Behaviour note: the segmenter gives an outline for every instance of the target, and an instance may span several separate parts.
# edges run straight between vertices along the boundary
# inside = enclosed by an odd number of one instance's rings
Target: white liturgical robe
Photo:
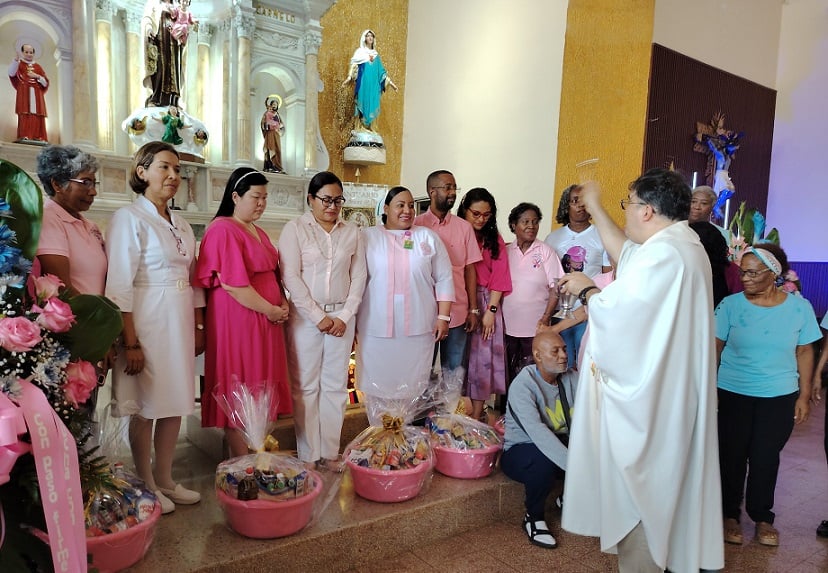
[[[582,366],[571,435],[562,527],[577,534],[601,537],[601,550],[615,553],[617,544],[642,521],[652,558],[661,567],[680,573],[723,568],[724,558],[716,415],[716,381],[710,264],[696,234],[682,221],[659,231],[641,245],[627,241],[620,256],[617,280],[589,299],[590,336]]]

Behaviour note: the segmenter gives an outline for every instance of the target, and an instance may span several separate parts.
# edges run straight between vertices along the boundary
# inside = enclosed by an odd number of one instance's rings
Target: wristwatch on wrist
[[[199,323],[195,325],[196,330],[198,330],[203,331],[205,328],[204,324],[200,323]]]
[[[496,314],[498,311],[498,306],[494,305],[491,305],[488,310],[494,314]]]
[[[477,315],[481,314],[480,313],[480,309],[478,308],[471,308],[470,310],[469,308],[469,313]]]
[[[438,314],[437,317],[438,320],[441,320],[446,322],[450,322],[451,318],[449,315],[444,315]]]

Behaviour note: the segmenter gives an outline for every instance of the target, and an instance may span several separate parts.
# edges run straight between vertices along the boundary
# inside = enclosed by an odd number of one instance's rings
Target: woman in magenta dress
[[[497,227],[497,209],[494,197],[485,188],[474,188],[466,193],[458,209],[458,216],[472,224],[483,258],[474,265],[477,275],[477,307],[483,311],[479,328],[471,334],[467,378],[468,383],[467,394],[472,401],[473,408],[471,416],[479,420],[484,412],[485,401],[493,394],[502,395],[506,393],[506,367],[503,320],[502,315],[497,313],[503,296],[511,292],[511,278],[506,247]]]
[[[267,178],[258,171],[245,167],[236,169],[229,179],[219,208],[202,241],[197,268],[197,280],[207,291],[205,385],[202,401],[202,427],[224,427],[232,456],[245,455],[248,450],[241,434],[232,425],[217,402],[217,397],[232,388],[231,384],[236,379],[249,387],[264,384],[270,388],[274,398],[270,413],[271,420],[275,420],[278,413],[289,413],[292,409],[287,373],[283,326],[288,317],[289,311],[278,276],[278,253],[265,232],[253,224],[262,216],[267,204]]]

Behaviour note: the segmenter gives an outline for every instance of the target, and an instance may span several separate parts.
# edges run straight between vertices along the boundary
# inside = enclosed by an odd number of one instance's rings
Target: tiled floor
[[[775,573],[828,573],[828,539],[816,537],[815,530],[820,521],[828,518],[828,471],[822,445],[824,410],[823,405],[814,409],[811,420],[803,427],[796,428],[784,451],[776,495],[776,526],[780,532],[780,546],[776,548],[762,546],[753,540],[753,525],[746,516],[742,520],[746,543],[742,546],[725,545],[726,572]],[[379,573],[393,570],[402,572],[441,571],[456,573],[491,571],[530,573],[551,571],[573,573],[604,572],[617,571],[617,561],[615,556],[600,553],[597,540],[569,534],[560,530],[559,513],[555,513],[551,524],[559,545],[555,550],[540,549],[529,544],[518,523],[501,521],[406,553],[393,555],[393,562],[387,559],[351,569],[363,573]]]

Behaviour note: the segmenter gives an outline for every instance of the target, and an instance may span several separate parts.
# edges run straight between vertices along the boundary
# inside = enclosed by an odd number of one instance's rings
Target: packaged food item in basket
[[[382,426],[369,426],[353,440],[346,450],[346,459],[356,465],[369,468],[383,470],[397,470],[414,468],[423,463],[428,463],[431,455],[429,442],[427,438],[419,428],[412,426],[405,426],[401,417],[385,413],[382,417]]]
[[[157,501],[155,496],[140,479],[124,470],[121,463],[117,461],[111,469],[111,473],[98,476],[99,482],[96,487],[87,493],[84,508],[84,514],[87,537],[97,537],[123,531],[149,519],[155,512]]]
[[[216,474],[216,487],[236,499],[244,501],[254,500],[275,501],[284,501],[301,497],[311,492],[314,486],[312,473],[295,457],[271,452],[261,452],[227,460],[219,464]]]
[[[461,397],[464,374],[463,369],[448,373],[438,379],[433,397],[436,404],[436,412],[429,415],[426,421],[426,426],[429,430],[433,446],[440,446],[463,451],[488,448],[493,446],[502,447],[504,438],[490,425],[465,415],[469,408],[469,403],[468,399]]]
[[[463,414],[450,413],[448,414],[433,414],[427,419],[426,424],[432,439],[432,444],[459,450],[470,450],[481,449],[493,446],[503,447],[503,438],[493,427],[487,424],[473,419]]]

